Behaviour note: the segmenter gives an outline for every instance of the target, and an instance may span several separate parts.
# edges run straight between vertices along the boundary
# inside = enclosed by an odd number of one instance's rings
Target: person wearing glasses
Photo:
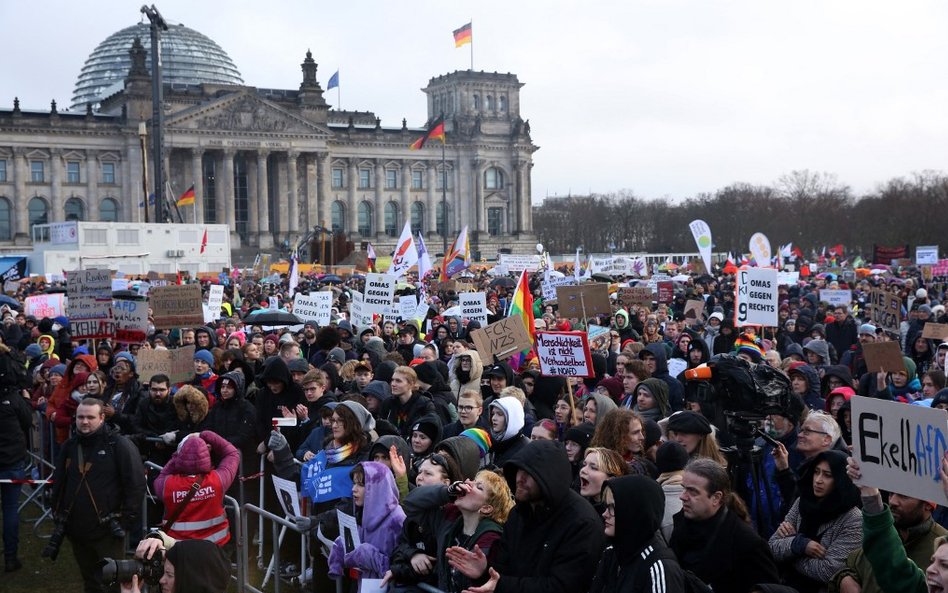
[[[174,450],[173,444],[176,438],[175,432],[178,427],[178,420],[170,389],[170,378],[163,374],[153,375],[149,383],[148,397],[142,399],[135,413],[134,425],[134,433],[129,437],[141,450],[146,460],[162,466],[166,464]]]
[[[443,434],[444,438],[460,435],[465,430],[473,428],[477,428],[488,429],[488,426],[482,421],[483,401],[482,396],[480,392],[472,389],[464,391],[460,396],[458,400],[458,420],[445,426],[443,430]]]
[[[796,449],[804,458],[796,468],[790,468],[789,453],[783,443],[772,451],[776,468],[775,480],[779,488],[785,511],[789,512],[790,504],[799,496],[798,477],[807,473],[809,467],[820,453],[834,449],[849,455],[848,448],[841,437],[841,430],[836,420],[828,413],[821,411],[813,411],[808,414],[802,423],[798,433]]]

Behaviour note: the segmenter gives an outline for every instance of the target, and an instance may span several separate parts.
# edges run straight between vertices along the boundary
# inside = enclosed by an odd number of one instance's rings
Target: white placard
[[[853,458],[859,463],[862,477],[859,483],[923,500],[934,501],[941,505],[948,504],[941,482],[940,471],[941,461],[948,447],[948,417],[943,410],[859,396],[852,399]]]
[[[67,305],[67,314],[70,320],[70,329],[74,339],[95,339],[113,337],[114,327],[112,320],[112,289],[111,272],[107,269],[85,269],[67,272],[67,294],[69,298]]]
[[[301,516],[301,511],[298,491],[295,482],[273,475],[272,478],[277,497],[284,512],[285,516],[290,517]]]
[[[556,288],[559,286],[574,285],[579,284],[573,276],[567,276],[569,277],[557,278],[551,278],[548,280],[541,281],[541,285],[544,301],[555,301],[557,297],[556,292]]]
[[[296,293],[294,297],[293,308],[293,313],[303,322],[311,321],[320,326],[326,326],[330,325],[332,304],[332,292],[319,291],[305,295],[301,293]]]
[[[500,254],[500,264],[504,266],[510,272],[520,272],[524,270],[531,272],[535,272],[539,270],[541,263],[541,259],[539,255],[530,255]]]
[[[819,292],[819,301],[827,303],[834,307],[840,306],[844,306],[848,308],[852,300],[851,291],[844,289],[821,289]]]
[[[771,246],[768,238],[763,233],[757,232],[750,238],[749,245],[749,249],[758,266],[769,266],[772,255]]]
[[[487,320],[486,297],[485,293],[481,292],[475,292],[473,293],[462,293],[459,295],[460,299],[461,315],[462,319],[478,321],[483,328],[488,324]]]
[[[121,299],[114,299],[112,307],[112,312],[115,331],[115,340],[120,343],[140,343],[146,339],[148,328],[148,303],[144,301],[137,301]]]
[[[279,298],[276,296],[268,296],[268,309],[275,310],[279,308]]]
[[[738,271],[737,275],[735,309],[735,326],[755,325],[769,327],[775,327],[778,322],[778,294],[777,271],[771,268],[746,268]]]
[[[671,377],[676,377],[685,370],[687,369],[687,360],[680,358],[672,358],[667,360],[667,366],[668,372]]]
[[[374,313],[383,314],[393,306],[396,281],[396,277],[384,274],[370,273],[366,276],[364,295],[363,293],[365,314]]]
[[[931,245],[927,246],[916,246],[916,265],[938,265],[938,253],[939,247],[936,245]]]
[[[38,320],[46,317],[51,319],[55,317],[65,315],[65,310],[64,295],[61,293],[53,293],[30,296],[25,299],[24,310],[24,314],[35,316]]]
[[[794,271],[790,272],[785,271],[783,272],[778,272],[777,279],[778,285],[785,286],[795,286],[799,280],[799,272]]]
[[[361,543],[359,535],[357,522],[355,517],[337,509],[337,518],[340,535],[342,535],[345,549],[347,553],[351,552]]]
[[[372,323],[372,314],[365,311],[364,300],[363,294],[356,291],[351,291],[351,301],[349,305],[350,323],[361,328],[369,327]]]
[[[427,318],[430,306],[424,299],[420,299],[413,315],[412,319],[419,320],[423,320]]]
[[[418,308],[417,295],[404,295],[399,297],[398,302],[398,315],[404,320],[410,320],[415,319],[415,315]]]
[[[553,376],[582,377],[591,377],[595,375],[590,354],[587,335],[585,332],[536,332],[536,349],[542,375]]]
[[[220,313],[223,302],[224,294],[224,285],[211,285],[209,291],[207,305],[212,321],[220,318]]]
[[[114,292],[128,289],[129,280],[125,278],[116,278],[111,280],[111,290]]]

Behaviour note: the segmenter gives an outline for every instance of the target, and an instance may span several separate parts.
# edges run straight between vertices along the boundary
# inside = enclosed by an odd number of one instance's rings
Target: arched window
[[[38,224],[44,224],[48,223],[48,207],[46,202],[43,198],[37,197],[33,197],[28,204],[28,209],[29,223],[31,227]]]
[[[84,205],[81,199],[76,197],[72,197],[67,199],[64,206],[65,221],[81,221],[85,220],[85,216]]]
[[[488,189],[502,189],[504,186],[504,178],[503,171],[495,167],[490,167],[485,172],[485,187]]]
[[[475,93],[473,96],[473,106],[474,110],[479,110],[480,108],[480,95]]]
[[[436,222],[438,235],[443,236],[446,232],[450,234],[451,232],[451,207],[450,203],[446,203],[438,200],[436,207]],[[448,220],[447,229],[445,229],[445,218],[444,214],[446,208],[448,216]]]
[[[0,197],[0,241],[8,241],[12,240],[12,213],[10,201],[5,197]]]
[[[364,201],[359,204],[358,217],[358,232],[364,237],[371,236],[373,233],[373,210],[372,205],[368,202]]]
[[[492,95],[487,95],[486,98],[486,110],[489,111],[493,111],[494,109],[494,100]]]
[[[413,233],[424,233],[425,207],[423,202],[413,202],[411,209],[411,227]]]
[[[345,205],[339,201],[334,201],[331,206],[331,219],[332,231],[335,233],[340,233],[345,231],[346,216],[345,209]]]
[[[400,230],[398,227],[399,219],[398,205],[395,201],[386,202],[384,213],[385,232],[388,237],[398,237]]]
[[[507,110],[507,105],[506,96],[502,95],[498,97],[498,101],[499,111],[502,112],[506,112]]]
[[[118,214],[119,206],[116,199],[109,197],[105,197],[100,204],[99,219],[102,222],[118,222]]]

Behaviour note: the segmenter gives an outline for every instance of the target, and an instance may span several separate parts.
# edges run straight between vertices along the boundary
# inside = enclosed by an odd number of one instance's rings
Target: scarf
[[[847,455],[839,451],[830,450],[819,454],[809,464],[800,481],[800,490],[799,509],[801,518],[799,532],[812,540],[818,541],[821,535],[819,527],[835,520],[857,505],[860,499],[859,491],[846,474],[846,465]],[[813,475],[816,468],[823,460],[828,463],[833,476],[833,489],[821,499],[813,495]]]
[[[329,447],[325,448],[327,460],[328,464],[336,464],[340,463],[352,455],[356,449],[356,443],[348,443],[337,447]]]

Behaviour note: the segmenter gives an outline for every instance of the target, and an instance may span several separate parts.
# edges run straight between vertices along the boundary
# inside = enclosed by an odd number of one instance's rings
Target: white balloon
[[[544,249],[544,248],[541,242],[536,245],[536,249],[538,253],[542,253]]]

